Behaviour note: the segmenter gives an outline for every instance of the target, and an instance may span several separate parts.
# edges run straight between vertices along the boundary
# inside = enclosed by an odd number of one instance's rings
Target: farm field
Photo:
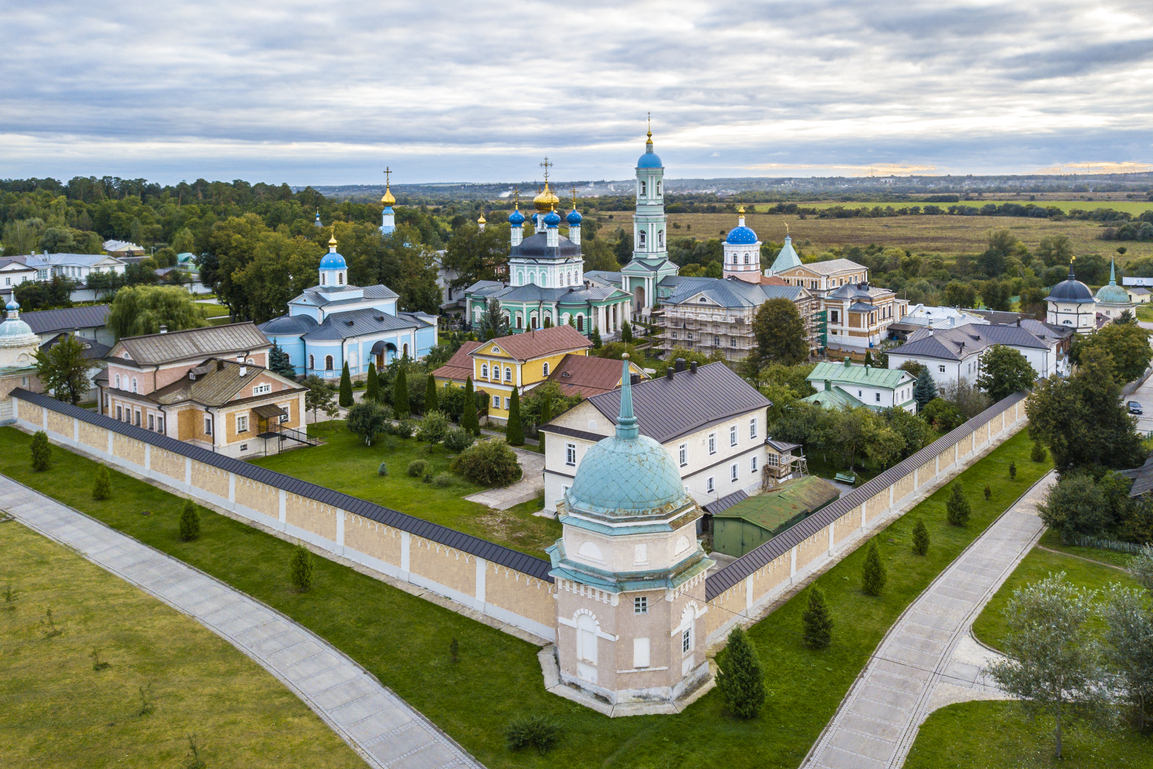
[[[943,208],[953,205],[962,205],[973,208],[979,208],[991,204],[1015,203],[1022,205],[1031,204],[1042,207],[1056,207],[1067,213],[1075,209],[1087,210],[1108,209],[1137,215],[1149,210],[1153,210],[1153,201],[1143,200],[1107,200],[1045,199],[1038,195],[1035,200],[1019,197],[1002,199],[994,197],[988,197],[977,200],[962,200],[955,203],[946,203],[920,200],[900,201],[854,201],[842,202],[825,200],[810,202],[797,202],[800,206],[822,209],[840,206],[848,209],[882,207],[892,207],[896,209],[905,207],[933,205]],[[772,204],[758,204],[759,207],[766,207]]]
[[[0,717],[0,767],[177,767],[190,763],[188,734],[194,734],[201,758],[210,766],[351,768],[365,766],[358,756],[291,692],[238,650],[194,621],[73,553],[14,522],[0,524],[0,588],[12,586],[15,600],[0,604]],[[144,687],[154,711],[143,716],[140,687]],[[49,638],[45,614],[50,608],[58,634]],[[94,670],[93,649],[107,668]]]

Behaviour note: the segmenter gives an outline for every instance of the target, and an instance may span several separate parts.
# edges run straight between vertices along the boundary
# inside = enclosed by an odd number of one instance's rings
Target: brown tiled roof
[[[185,360],[269,349],[272,342],[251,322],[239,323],[140,336],[123,338],[114,347],[111,356],[121,363],[126,361],[138,365],[151,366]],[[121,351],[127,351],[129,358],[121,358]]]
[[[555,354],[562,352],[583,349],[592,347],[592,343],[579,332],[567,325],[561,325],[552,328],[531,330],[520,334],[512,335],[492,340],[499,348],[518,360],[523,361]]]
[[[549,376],[548,381],[555,382],[565,396],[582,395],[586,398],[616,389],[621,385],[621,363],[617,360],[586,356],[575,354],[569,354],[564,357],[561,362]]]
[[[463,381],[473,373],[473,361],[469,354],[474,350],[481,346],[482,342],[466,341],[450,359],[447,363],[432,372],[435,378],[445,378],[459,381]]]

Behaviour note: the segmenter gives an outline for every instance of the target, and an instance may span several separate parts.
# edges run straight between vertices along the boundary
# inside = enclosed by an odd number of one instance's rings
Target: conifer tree
[[[524,445],[524,434],[521,421],[519,396],[518,389],[514,387],[512,393],[510,401],[509,415],[506,426],[506,442],[512,446],[519,446]]]
[[[874,360],[871,351],[867,349],[865,355],[863,365],[866,367],[873,367]]]
[[[110,475],[108,469],[105,465],[100,465],[96,474],[92,493],[95,500],[106,500],[110,498],[112,494]]]
[[[407,384],[406,367],[403,360],[398,368],[398,372],[394,380],[393,401],[393,407],[397,420],[403,420],[407,418],[411,415],[411,411]]]
[[[278,345],[273,345],[269,352],[269,369],[275,373],[290,379],[296,379],[296,374],[295,368],[292,364],[289,355],[282,350]]]
[[[364,398],[365,401],[379,401],[380,395],[379,379],[374,362],[370,361],[366,379],[366,386]]]
[[[568,325],[574,328],[576,328],[576,316],[574,315],[569,315]]]
[[[599,349],[602,345],[602,340],[599,331],[598,327],[594,326],[590,334],[590,341],[592,342],[594,349]]]
[[[913,552],[917,555],[923,556],[927,554],[930,544],[930,536],[927,528],[923,520],[918,518],[913,531]]]
[[[989,500],[991,498],[992,492],[991,488],[989,484],[985,484],[983,492],[985,500]]]
[[[747,719],[756,718],[766,698],[766,692],[761,664],[754,645],[741,626],[737,625],[729,634],[727,648],[718,663],[719,672],[717,678],[717,684],[726,700],[730,711],[738,718]]]
[[[426,414],[432,411],[439,410],[438,403],[438,396],[435,377],[430,373],[427,378],[423,410]]]
[[[1011,479],[1015,479],[1017,471],[1015,463],[1011,461],[1009,468],[1009,475]]]
[[[544,319],[543,326],[545,329],[553,327],[553,323],[551,315],[546,315]]]
[[[1031,460],[1036,463],[1043,463],[1047,457],[1047,450],[1037,441],[1032,442],[1031,456]]]
[[[43,471],[49,468],[51,461],[51,451],[49,441],[46,432],[41,430],[36,432],[33,437],[31,442],[30,449],[33,469],[37,471]]]
[[[806,646],[813,649],[822,649],[828,646],[831,641],[832,635],[833,621],[823,593],[819,587],[813,586],[809,591],[808,605],[802,617],[803,625],[803,640]]]
[[[179,533],[180,539],[187,542],[197,539],[200,535],[200,519],[198,509],[191,499],[187,499],[182,510],[181,516],[179,520]]]
[[[341,407],[348,408],[352,406],[354,401],[353,396],[351,380],[347,360],[343,366],[340,381],[338,402]]]
[[[918,406],[918,413],[931,401],[938,396],[937,388],[933,379],[927,368],[924,368],[918,376],[913,389],[913,396]]]
[[[476,406],[476,401],[473,383],[471,377],[467,377],[464,390],[465,392],[463,410],[460,419],[460,426],[474,435],[480,435],[480,429]]]
[[[887,579],[886,569],[881,561],[875,541],[870,542],[862,572],[862,591],[871,596],[878,596],[882,591]]]
[[[951,525],[962,527],[967,526],[971,513],[971,507],[960,482],[955,482],[951,485],[950,496],[946,503],[947,520]]]
[[[620,332],[620,339],[627,344],[632,343],[634,339],[631,325],[626,319],[622,324]]]
[[[311,552],[304,546],[299,544],[294,548],[290,563],[290,580],[298,592],[306,592],[311,588],[313,581],[313,566]]]

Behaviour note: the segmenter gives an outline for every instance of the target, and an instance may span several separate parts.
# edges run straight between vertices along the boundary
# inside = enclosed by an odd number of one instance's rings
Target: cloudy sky
[[[789,0],[781,2],[511,2],[291,0],[91,0],[0,2],[0,177],[114,175],[172,182],[199,177],[307,184],[374,183],[387,164],[401,183],[537,179],[542,155],[553,159],[557,179],[625,179],[643,147],[646,114],[652,112],[656,144],[671,177],[856,175],[874,172],[954,174],[1149,169],[1153,161],[1153,3],[1148,0],[1012,0]]]

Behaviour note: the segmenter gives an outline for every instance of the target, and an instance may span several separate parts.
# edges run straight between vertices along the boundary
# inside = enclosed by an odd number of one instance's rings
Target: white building
[[[632,397],[642,433],[660,443],[673,459],[686,489],[699,504],[717,500],[739,490],[749,493],[759,492],[766,455],[766,410],[770,402],[725,365],[719,362],[677,370],[673,365],[666,376],[632,385]],[[539,429],[547,435],[545,457],[545,511],[553,511],[571,485],[585,453],[599,441],[615,432],[621,395],[619,390],[590,397]]]
[[[915,413],[917,407],[912,393],[915,378],[908,372],[852,364],[847,357],[843,363],[823,362],[817,364],[806,380],[818,391],[802,400],[829,408],[866,406],[876,411],[894,407]]]
[[[1088,334],[1097,328],[1097,303],[1088,286],[1076,280],[1071,263],[1070,270],[1066,280],[1055,285],[1046,299],[1047,307],[1046,321],[1051,324],[1071,328],[1081,334]]]
[[[1069,334],[1061,328],[1033,320],[1023,320],[1014,325],[992,324],[972,324],[950,329],[922,329],[911,334],[907,343],[889,351],[889,367],[895,369],[910,360],[927,366],[937,384],[961,380],[974,385],[981,371],[981,359],[990,347],[1001,344],[1022,354],[1035,371],[1038,378],[1068,374],[1069,366],[1066,351]]]
[[[978,325],[988,324],[987,320],[978,315],[962,309],[950,307],[930,306],[919,304],[909,308],[904,316],[899,319],[899,323],[915,326],[937,329],[945,329],[969,324]]]
[[[0,259],[0,296],[10,297],[15,287],[27,281],[37,279],[38,270],[25,264],[26,257],[6,257]]]
[[[78,254],[33,254],[23,258],[26,265],[37,271],[37,280],[46,281],[58,276],[83,284],[87,283],[88,276],[95,272],[111,273],[121,275],[125,274],[126,264],[118,258],[106,255]]]

